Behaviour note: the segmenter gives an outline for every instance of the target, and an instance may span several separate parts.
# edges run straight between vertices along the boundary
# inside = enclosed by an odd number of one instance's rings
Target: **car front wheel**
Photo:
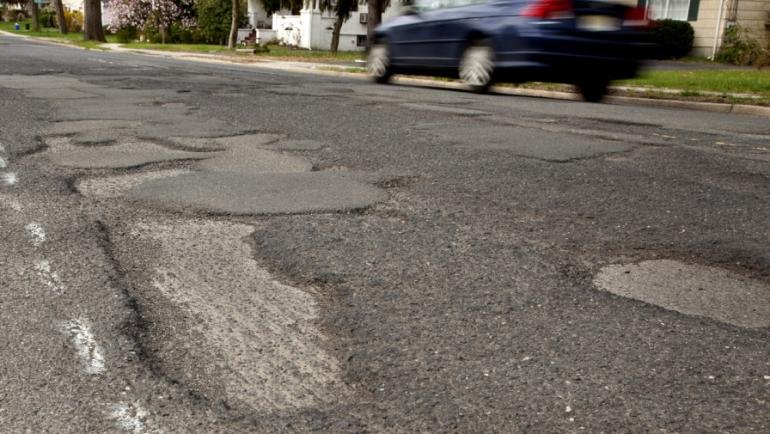
[[[459,68],[459,76],[464,83],[473,90],[477,92],[486,92],[493,83],[494,63],[494,50],[485,42],[481,41],[477,41],[467,47],[462,55]]]
[[[388,83],[392,75],[392,70],[390,56],[390,51],[388,45],[384,43],[375,43],[370,49],[367,61],[367,73],[378,83]]]
[[[607,92],[609,84],[608,80],[600,78],[590,80],[586,80],[577,84],[578,89],[585,102],[599,102],[603,99]]]

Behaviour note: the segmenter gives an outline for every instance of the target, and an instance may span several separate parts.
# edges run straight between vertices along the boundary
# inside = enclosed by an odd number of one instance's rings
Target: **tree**
[[[381,23],[382,19],[382,13],[384,8],[382,4],[384,0],[368,0],[367,3],[368,20],[367,21],[367,45],[370,46],[373,42],[374,33],[374,29]]]
[[[27,1],[30,12],[30,16],[32,23],[32,30],[36,32],[40,31],[40,26],[38,10],[38,6],[35,0],[29,0]]]
[[[353,11],[357,10],[358,4],[358,0],[317,0],[319,3],[319,9],[323,12],[330,11],[334,14],[336,19],[333,28],[330,50],[334,53],[338,51],[340,31],[342,26],[350,17]]]
[[[370,46],[373,42],[373,36],[374,30],[382,21],[382,14],[391,4],[390,0],[367,0],[368,13],[367,30],[367,45]],[[406,4],[410,0],[405,1],[402,0],[401,4]]]
[[[64,11],[62,0],[54,0],[54,5],[56,13],[56,18],[59,30],[61,34],[67,34],[68,32],[67,24],[65,16]]]
[[[231,0],[231,25],[230,32],[228,40],[228,48],[231,49],[235,48],[237,36],[237,33],[240,15],[240,0]]]
[[[153,28],[158,32],[154,35],[160,35],[161,42],[165,43],[167,34],[174,23],[178,23],[187,28],[195,25],[195,6],[192,0],[105,0],[106,19],[108,28],[115,32],[125,29],[141,29],[148,35]]]
[[[102,22],[101,0],[84,0],[84,39],[101,42],[106,42]]]

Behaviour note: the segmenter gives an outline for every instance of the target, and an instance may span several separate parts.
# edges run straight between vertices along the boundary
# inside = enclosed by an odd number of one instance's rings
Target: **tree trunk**
[[[332,53],[337,53],[338,49],[340,33],[343,22],[343,17],[337,16],[334,24],[330,49]]]
[[[382,17],[382,0],[368,0],[367,5],[368,20],[367,23],[367,48],[371,47],[373,42],[374,33],[374,29],[381,23]]]
[[[101,42],[106,42],[102,23],[101,0],[84,0],[84,39]]]
[[[232,11],[232,15],[231,28],[228,40],[228,48],[232,49],[235,48],[236,44],[238,25],[239,20],[240,16],[239,5],[240,0],[232,0],[232,5],[231,9]]]
[[[57,25],[61,34],[67,34],[68,30],[62,0],[54,0],[54,4],[56,12]]]
[[[32,31],[36,32],[40,31],[40,25],[39,21],[38,6],[35,0],[29,0],[29,8],[31,17],[32,25]]]

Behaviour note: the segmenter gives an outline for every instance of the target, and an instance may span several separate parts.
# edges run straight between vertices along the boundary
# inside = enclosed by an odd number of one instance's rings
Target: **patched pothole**
[[[705,317],[741,327],[754,328],[770,327],[770,285],[758,280],[749,278],[724,269],[670,260],[651,260],[633,264],[616,264],[603,267],[593,279],[596,287],[620,296],[631,298],[684,314]]]
[[[217,214],[250,215],[305,213],[315,212],[336,212],[363,209],[385,199],[386,195],[383,190],[366,183],[333,173],[319,172],[275,173],[249,173],[201,172],[146,182],[133,188],[128,192],[127,197],[155,206],[178,211],[202,211]]]

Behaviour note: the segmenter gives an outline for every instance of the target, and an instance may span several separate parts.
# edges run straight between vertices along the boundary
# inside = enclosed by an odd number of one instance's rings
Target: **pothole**
[[[243,402],[258,410],[265,411],[323,407],[337,403],[350,393],[342,381],[339,362],[322,348],[326,337],[318,328],[319,307],[311,293],[281,283],[252,259],[251,248],[243,240],[252,234],[253,228],[245,225],[222,222],[191,221],[174,221],[163,223],[142,223],[133,228],[132,237],[158,243],[161,253],[149,285],[199,320],[194,328],[204,337],[204,343],[211,351],[196,352],[200,358],[207,354],[217,354],[217,361],[202,361],[216,372],[215,378],[222,378],[228,399]],[[174,356],[173,349],[171,354],[160,353],[160,357]]]
[[[770,326],[770,285],[758,280],[748,278],[721,268],[690,264],[672,260],[651,260],[633,264],[617,264],[604,267],[597,274],[594,279],[595,286],[611,293],[645,302],[687,315],[701,316],[741,327],[758,328]]]
[[[77,182],[76,188],[82,195],[90,197],[112,198],[121,197],[130,189],[145,182],[182,175],[190,172],[189,170],[181,169],[172,169],[168,170],[164,170],[97,178],[84,179]]]

